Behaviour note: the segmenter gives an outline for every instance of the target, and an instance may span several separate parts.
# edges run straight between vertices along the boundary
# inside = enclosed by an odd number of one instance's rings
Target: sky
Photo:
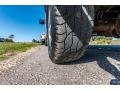
[[[45,25],[40,25],[39,23],[39,19],[44,19],[45,15],[44,14],[44,6],[18,6],[12,5],[14,6],[0,6],[0,37],[8,38],[7,37],[12,34],[15,35],[14,40],[14,41],[19,42],[31,42],[33,38],[39,40],[40,35],[46,32],[45,27]]]

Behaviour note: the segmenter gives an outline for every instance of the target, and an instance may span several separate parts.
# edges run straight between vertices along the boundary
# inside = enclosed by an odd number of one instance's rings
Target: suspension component
[[[95,6],[95,17],[93,31],[93,35],[96,34],[96,35],[105,36],[109,36],[120,37],[120,16],[119,18],[120,14],[120,6]]]
[[[104,21],[104,23],[102,19],[101,21],[99,21],[95,22],[95,24],[93,30],[93,34],[97,33],[95,34],[102,36],[107,36],[120,37],[120,20]]]

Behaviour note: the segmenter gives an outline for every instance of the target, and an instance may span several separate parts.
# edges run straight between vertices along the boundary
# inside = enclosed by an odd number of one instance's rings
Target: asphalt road
[[[15,66],[10,68],[0,75],[0,84],[4,84],[4,85],[8,84],[13,85],[13,84],[26,85],[30,85],[34,84],[37,85],[44,84],[42,85],[51,84],[65,84],[69,85],[78,84],[120,84],[120,46],[89,46],[87,51],[85,55],[80,59],[74,62],[68,63],[61,65],[53,64],[50,60],[48,56],[47,47],[43,46],[40,46],[35,52],[30,55],[27,56],[22,60]]]

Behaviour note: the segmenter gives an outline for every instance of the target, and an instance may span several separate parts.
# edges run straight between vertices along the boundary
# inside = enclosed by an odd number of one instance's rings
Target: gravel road
[[[120,82],[119,80],[120,78],[120,46],[89,46],[87,51],[86,53],[81,59],[74,62],[63,64],[61,65],[53,64],[50,60],[48,56],[47,47],[43,46],[38,46],[40,47],[35,48],[35,50],[26,55],[20,60],[15,64],[7,69],[3,70],[2,71],[0,74],[0,84],[7,85],[5,84],[14,85],[18,84],[21,85],[36,85],[45,84],[43,85],[50,84],[74,84],[110,84],[110,81],[112,85],[113,83],[114,85],[115,81]]]

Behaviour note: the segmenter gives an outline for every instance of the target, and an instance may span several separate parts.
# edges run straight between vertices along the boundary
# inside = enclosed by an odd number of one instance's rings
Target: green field
[[[5,59],[9,57],[9,55],[7,55],[7,53],[10,53],[11,56],[12,56],[12,54],[14,55],[15,53],[17,53],[17,52],[24,52],[29,49],[33,47],[35,47],[41,44],[40,43],[0,43],[0,61],[4,60]],[[6,54],[6,55],[5,55]]]

